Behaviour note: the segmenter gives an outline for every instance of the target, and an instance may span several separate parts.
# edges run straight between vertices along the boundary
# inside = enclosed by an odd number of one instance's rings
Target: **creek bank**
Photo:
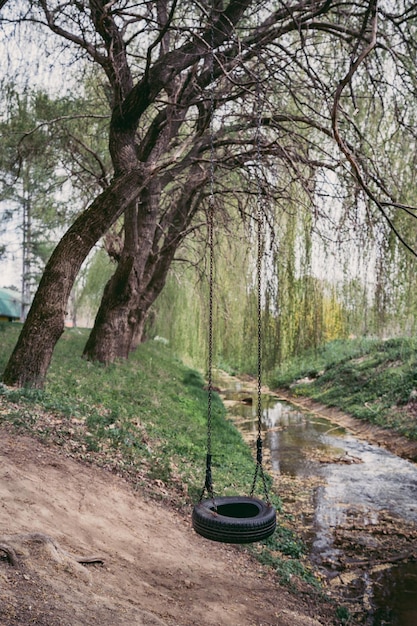
[[[381,504],[366,481],[369,470],[368,459],[373,455],[380,459],[389,474],[391,463],[406,467],[407,461],[416,459],[417,445],[394,432],[361,421],[333,408],[283,390],[270,391],[262,389],[266,396],[264,413],[265,463],[274,480],[274,489],[281,497],[286,515],[279,522],[290,527],[310,547],[310,559],[329,594],[342,603],[348,603],[350,613],[361,623],[391,623],[390,621],[370,622],[379,610],[385,611],[384,617],[401,598],[395,590],[407,583],[411,589],[416,570],[417,546],[417,526],[415,514],[403,517],[404,512],[396,499],[395,490],[388,491]],[[267,418],[271,399],[290,408],[283,411],[299,415],[295,419],[301,430],[320,427],[331,446],[323,448],[303,448],[299,450],[300,457],[305,459],[311,471],[309,475],[298,475],[290,470],[285,462],[285,445],[288,427],[292,433],[291,420],[277,421]],[[239,391],[235,396],[224,391],[225,404],[229,407],[229,416],[240,430],[246,442],[254,448],[257,430],[251,422],[256,420],[254,405],[247,411],[248,405],[255,404],[256,390],[253,381],[241,380],[236,383]],[[365,480],[363,496],[352,500],[329,501],[323,494],[328,492],[327,477],[331,476],[331,485],[342,484],[348,464],[346,479],[356,481]],[[338,439],[346,429],[349,445],[339,447]],[[400,491],[410,486],[401,483],[403,474],[401,470],[396,480]],[[414,469],[409,475],[404,471],[405,483],[414,482]],[[322,528],[323,516],[330,519],[330,526]],[[385,597],[374,603],[379,588]],[[274,459],[279,454],[278,471],[274,471]],[[386,599],[387,590],[398,595]],[[252,392],[252,404],[247,400]],[[331,421],[329,428],[322,424]],[[273,452],[270,459],[269,446]],[[225,385],[234,383],[230,379]]]
[[[415,463],[417,462],[417,441],[410,440],[392,430],[386,429],[353,417],[340,410],[335,407],[330,407],[304,396],[300,396],[293,393],[286,389],[278,389],[267,393],[277,399],[286,402],[303,411],[307,411],[319,417],[323,417],[348,430],[357,438],[382,447],[402,458],[409,460]]]

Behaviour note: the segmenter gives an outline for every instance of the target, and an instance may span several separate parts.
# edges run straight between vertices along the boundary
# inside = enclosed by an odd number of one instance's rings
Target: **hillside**
[[[385,429],[392,433],[406,438],[412,442],[417,442],[417,344],[414,338],[394,338],[385,341],[370,339],[341,340],[332,342],[314,351],[310,351],[285,363],[271,374],[268,381],[271,388],[285,390],[294,398],[308,398],[329,408],[339,410],[367,424]]]
[[[248,548],[212,543],[197,536],[190,526],[192,505],[202,487],[206,432],[205,415],[207,396],[201,376],[176,360],[165,347],[153,342],[141,347],[128,362],[105,368],[82,361],[78,356],[85,336],[81,330],[67,331],[59,343],[44,391],[17,390],[1,387],[0,402],[1,457],[0,570],[1,581],[0,620],[3,626],[84,626],[100,623],[104,626],[141,624],[145,625],[190,626],[194,624],[314,626],[344,623],[335,618],[337,607],[321,599],[300,548],[294,558],[294,539],[285,527],[286,514],[275,497],[279,515],[279,530],[271,543]],[[215,448],[220,460],[216,466],[216,485],[219,492],[247,492],[254,466],[250,451],[234,426],[225,419],[223,407],[216,396],[214,410]],[[11,325],[3,328],[1,357],[3,367],[19,328]]]

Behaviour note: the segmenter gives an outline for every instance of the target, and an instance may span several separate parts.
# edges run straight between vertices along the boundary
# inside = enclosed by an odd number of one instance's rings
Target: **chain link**
[[[261,177],[262,160],[261,153],[261,134],[263,105],[261,89],[260,54],[258,50],[257,58],[256,75],[256,134],[255,138],[256,152],[256,165],[255,169],[257,212],[256,210],[257,254],[256,273],[257,295],[257,412],[257,442],[256,465],[255,473],[252,486],[251,495],[252,497],[255,490],[258,477],[260,474],[263,484],[264,494],[268,504],[270,503],[266,480],[263,468],[262,448],[263,444],[262,435],[262,278],[264,206],[263,200],[264,196],[262,188]],[[259,30],[260,22],[260,16],[258,11],[257,20],[257,27]]]
[[[200,497],[200,502],[203,497],[206,490],[212,500],[216,511],[214,500],[214,492],[212,478],[212,410],[213,388],[213,321],[214,277],[214,172],[215,168],[214,145],[214,128],[213,126],[214,114],[214,27],[213,23],[214,17],[214,12],[212,9],[212,16],[210,54],[210,70],[211,74],[210,103],[210,171],[209,175],[210,189],[208,216],[208,236],[209,258],[209,308],[208,331],[208,393],[207,416],[207,439],[206,472],[204,487]]]

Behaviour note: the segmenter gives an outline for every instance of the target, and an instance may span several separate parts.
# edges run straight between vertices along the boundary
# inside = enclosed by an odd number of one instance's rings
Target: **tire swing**
[[[213,271],[214,181],[213,131],[211,129],[211,190],[208,216],[209,272],[209,321],[208,344],[208,402],[207,425],[207,445],[205,481],[199,502],[195,505],[192,514],[192,524],[195,531],[205,538],[218,542],[240,544],[257,542],[265,539],[274,533],[276,526],[276,511],[270,501],[262,463],[262,418],[261,395],[261,338],[261,280],[262,258],[262,213],[260,184],[258,172],[256,181],[258,190],[257,211],[257,307],[258,311],[257,328],[257,425],[258,429],[257,444],[256,467],[250,496],[215,496],[212,479],[212,454],[211,445],[213,376]],[[255,497],[254,493],[258,477],[262,479],[265,501]],[[259,134],[261,121],[258,91],[258,111],[257,142],[259,142]],[[213,98],[212,96],[211,119],[213,121]],[[212,45],[212,78],[213,76],[213,49]],[[209,497],[204,499],[205,492]]]
[[[211,416],[213,386],[212,377],[212,361],[213,281],[212,262],[213,264],[212,212],[210,209],[209,226],[210,274],[209,297],[210,301],[209,312],[209,358],[208,391],[207,447],[205,481],[199,502],[194,506],[192,516],[192,524],[195,531],[200,535],[208,539],[219,542],[240,544],[257,542],[267,538],[274,533],[276,526],[276,511],[270,501],[262,461],[262,445],[261,368],[261,339],[260,326],[261,322],[260,293],[260,258],[258,254],[258,377],[257,400],[257,418],[258,432],[256,445],[257,449],[255,473],[250,496],[215,496],[212,479]],[[254,493],[258,477],[262,478],[265,500],[255,497]],[[206,491],[209,497],[203,500]]]

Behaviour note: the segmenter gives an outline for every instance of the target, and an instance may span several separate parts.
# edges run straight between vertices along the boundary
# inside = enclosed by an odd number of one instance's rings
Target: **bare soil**
[[[190,510],[186,515],[151,499],[124,479],[104,469],[75,460],[57,446],[49,446],[3,425],[0,430],[0,625],[5,626],[91,626],[99,624],[103,626],[219,626],[328,626],[334,623],[334,608],[314,598],[301,585],[291,592],[280,586],[271,571],[259,564],[241,547],[213,543],[195,534],[190,525]]]

